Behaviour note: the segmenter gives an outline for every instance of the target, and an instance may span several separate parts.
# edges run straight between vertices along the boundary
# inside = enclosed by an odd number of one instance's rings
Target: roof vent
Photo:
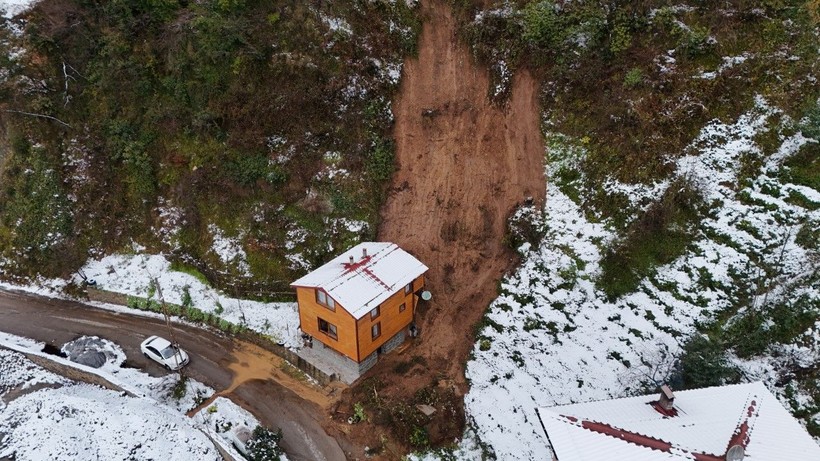
[[[726,461],[742,461],[745,456],[745,451],[743,445],[735,445],[730,447],[726,454]]]
[[[658,403],[664,410],[670,411],[674,409],[674,395],[671,389],[668,385],[665,384],[660,387],[661,394]]]
[[[349,262],[351,265],[354,264],[355,260],[354,262],[354,257],[355,256],[351,255],[349,257]]]
[[[368,257],[367,250],[367,249],[363,247],[362,250],[362,259],[366,259]]]

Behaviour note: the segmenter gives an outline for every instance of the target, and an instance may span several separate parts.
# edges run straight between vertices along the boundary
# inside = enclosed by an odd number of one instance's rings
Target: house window
[[[326,307],[332,311],[335,311],[335,302],[332,297],[330,297],[324,290],[318,289],[316,291],[316,302]]]
[[[404,312],[406,308],[406,303],[402,303],[399,307],[399,312]]]
[[[373,319],[377,318],[380,314],[380,308],[381,307],[377,306],[372,310],[370,312],[371,319]]]
[[[375,323],[377,324],[372,325],[371,330],[372,339],[375,339],[379,337],[381,333],[380,326],[380,322]]]
[[[413,285],[412,282],[411,282],[404,287],[404,291],[405,295],[406,295],[412,292]]]
[[[319,330],[334,339],[338,339],[336,326],[320,318],[319,317],[318,322]]]

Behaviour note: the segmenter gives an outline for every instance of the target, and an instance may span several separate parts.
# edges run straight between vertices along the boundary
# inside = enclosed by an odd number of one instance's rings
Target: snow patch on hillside
[[[5,17],[10,18],[26,10],[32,6],[40,0],[0,0],[0,10],[5,11]]]
[[[781,280],[797,280],[811,267],[807,251],[795,243],[795,227],[809,219],[820,219],[820,214],[789,202],[788,191],[797,188],[812,201],[818,192],[794,184],[778,184],[778,161],[770,157],[771,165],[739,190],[734,190],[742,155],[762,156],[753,138],[775,111],[759,99],[756,108],[733,124],[714,122],[705,127],[691,147],[699,154],[680,159],[677,172],[700,188],[711,212],[699,225],[696,238],[684,255],[643,281],[637,291],[610,303],[595,284],[603,249],[616,236],[607,222],[590,222],[579,206],[558,187],[549,187],[546,206],[547,234],[540,247],[531,249],[519,270],[503,282],[500,296],[491,304],[466,372],[472,386],[465,398],[466,412],[481,440],[491,446],[499,459],[549,459],[548,445],[534,408],[639,394],[645,391],[648,383],[667,378],[684,340],[694,332],[696,323],[711,320],[716,313],[731,306],[737,295],[736,277],[759,277],[761,263],[778,268]],[[776,377],[776,359],[759,358],[747,361],[736,360],[748,380],[763,379],[771,388]],[[776,156],[781,163],[807,141],[798,135],[786,139]],[[632,186],[609,184],[608,188],[659,196],[670,181],[639,190]],[[784,295],[784,283],[770,284],[769,303]],[[809,360],[816,359],[819,327],[804,333],[815,342]],[[794,289],[817,297],[817,288],[802,286]],[[556,172],[556,161],[547,173],[552,178]]]
[[[205,312],[211,312],[232,323],[243,325],[255,331],[271,336],[277,341],[289,345],[301,344],[297,332],[299,321],[295,303],[279,302],[268,303],[238,299],[227,295],[205,284],[190,274],[171,270],[171,263],[163,255],[138,255],[112,255],[96,260],[91,260],[81,269],[88,279],[96,282],[98,288],[134,296],[158,298],[159,293],[152,293],[151,281],[156,280],[166,302],[182,305],[186,290],[190,296],[193,306]]]

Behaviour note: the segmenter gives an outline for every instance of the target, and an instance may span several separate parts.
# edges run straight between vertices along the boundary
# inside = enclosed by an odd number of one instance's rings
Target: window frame
[[[381,331],[380,322],[375,322],[371,327],[371,339],[374,340],[378,339],[381,335]]]
[[[406,302],[399,304],[399,313],[401,313],[405,311],[406,309]]]
[[[336,308],[336,304],[334,299],[324,290],[320,288],[315,288],[315,299],[318,304],[334,312],[335,312]],[[319,298],[324,297],[324,301]]]
[[[411,280],[411,282],[407,284],[404,288],[404,294],[406,295],[410,294],[413,290],[413,283]]]
[[[318,330],[322,333],[331,338],[338,341],[338,331],[337,326],[319,317],[317,317],[318,323]],[[327,326],[327,329],[322,329],[323,323]]]
[[[370,317],[372,321],[380,316],[380,306],[376,306],[375,308],[370,311]],[[375,316],[374,314],[375,311]]]

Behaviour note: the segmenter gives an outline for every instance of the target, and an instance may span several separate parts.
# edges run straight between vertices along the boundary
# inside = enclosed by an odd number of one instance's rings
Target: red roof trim
[[[670,452],[673,445],[671,443],[655,438],[616,428],[607,424],[588,421],[581,421],[581,427],[591,431],[601,433],[613,437],[641,446],[665,452]]]
[[[603,423],[586,420],[580,420],[573,416],[562,415],[560,416],[575,425],[590,431],[600,433],[612,437],[643,447],[670,453],[675,448],[691,455],[695,461],[725,461],[725,455],[732,446],[741,445],[744,449],[749,445],[751,428],[758,414],[756,399],[751,401],[745,412],[745,416],[734,432],[726,449],[726,453],[719,455],[700,452],[694,452],[660,439],[625,430]],[[649,402],[655,410],[666,415],[669,410],[665,410],[656,402]],[[673,416],[677,415],[677,411],[673,410]]]

